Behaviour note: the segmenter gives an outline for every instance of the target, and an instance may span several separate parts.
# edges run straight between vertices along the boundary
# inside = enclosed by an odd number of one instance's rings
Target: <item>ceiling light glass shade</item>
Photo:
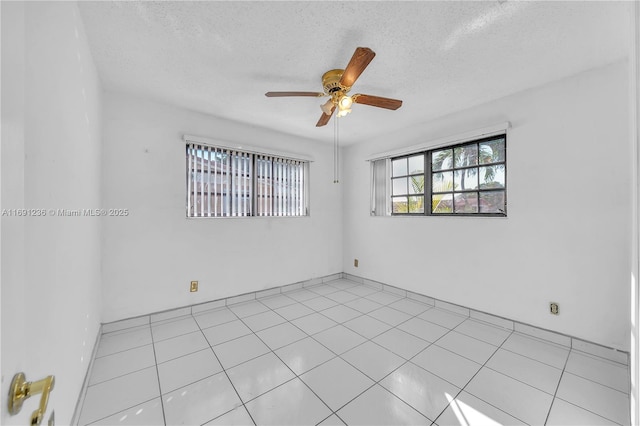
[[[333,107],[333,103],[332,99],[329,99],[326,103],[320,106],[323,112],[327,115],[331,115],[332,113],[331,111]]]
[[[340,108],[338,112],[337,117],[343,117],[350,113],[351,111],[351,109],[349,108],[344,109]]]
[[[346,95],[339,99],[339,106],[340,110],[346,110],[351,108],[353,102],[352,98]]]

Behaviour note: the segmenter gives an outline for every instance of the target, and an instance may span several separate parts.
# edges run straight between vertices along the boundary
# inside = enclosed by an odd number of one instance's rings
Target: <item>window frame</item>
[[[389,157],[391,165],[388,178],[391,189],[388,199],[391,205],[390,216],[404,216],[457,217],[507,217],[507,206],[508,202],[507,193],[507,132],[481,137],[455,143]],[[393,176],[393,161],[405,158],[406,159],[420,154],[424,155],[424,186],[422,195],[424,199],[424,212],[409,212],[397,213],[393,211],[393,179],[412,176],[407,169],[407,175]],[[455,175],[455,171],[462,170],[477,169],[479,177],[480,167],[495,165],[504,166],[504,187],[499,189],[492,189],[480,188],[479,183],[477,188],[468,190],[457,190],[433,192],[433,173],[450,172]],[[433,171],[432,166],[433,153],[449,149],[455,153],[455,149],[475,145],[479,148],[481,143],[495,140],[504,140],[504,157],[503,161],[482,164],[478,161],[475,165],[459,167],[455,167],[454,160],[455,154],[452,156],[450,168]],[[466,193],[477,193],[479,204],[480,194],[488,192],[504,192],[504,208],[502,212],[480,212],[479,207],[477,212],[457,213],[453,211],[446,213],[433,213],[432,198],[434,194],[452,194],[455,201],[455,194]]]
[[[310,164],[312,160],[288,154],[269,152],[252,148],[234,147],[205,138],[191,137],[183,136],[185,159],[185,215],[187,219],[269,218],[298,218],[310,216],[309,201],[309,184]],[[201,170],[197,163],[191,163],[199,157],[191,155],[190,150],[206,150],[210,153],[201,157],[210,159],[213,153],[225,153],[230,157],[223,162],[230,161],[220,173],[220,182],[208,180],[207,190],[198,192],[193,183],[198,180],[191,175],[195,171],[204,174],[213,172],[207,164],[207,170]],[[264,171],[264,167],[260,170],[259,161],[269,161],[271,165],[270,183],[272,187],[271,199],[272,205],[269,212],[259,212],[259,199],[260,193],[258,187],[265,176],[259,173]],[[240,160],[232,161],[236,157],[242,159],[246,158],[250,163],[247,169],[241,168],[238,176],[249,177],[248,185],[242,185],[243,191],[249,191],[224,196],[236,185],[233,179],[237,177],[232,164]],[[202,212],[203,208],[198,208],[196,198],[202,194],[206,196],[209,204],[212,197],[220,197],[221,201],[231,207],[223,208],[219,215],[209,210],[210,206],[204,206],[204,214],[197,214]],[[279,198],[275,196],[276,190],[281,191],[276,185],[288,185],[295,185],[300,205],[295,205],[292,201],[292,188],[288,188],[285,194],[281,195],[284,203],[288,203],[285,211],[275,206]],[[275,175],[274,170],[277,165],[283,168],[280,172],[284,172],[284,168],[289,167],[299,168],[299,172],[295,175],[300,181],[295,183],[286,181],[284,175]],[[241,203],[246,197],[248,206],[244,208],[246,214],[238,214],[238,209],[233,209],[234,203]],[[224,179],[229,179],[228,187],[223,188],[219,194],[216,184],[223,184]],[[291,210],[298,211],[300,214],[292,214]],[[293,178],[295,173],[290,173],[289,178]],[[212,191],[211,187],[211,183],[215,184]]]
[[[426,185],[427,181],[426,176],[426,162],[427,156],[426,152],[419,152],[393,158],[391,160],[391,171],[390,175],[391,185],[390,184],[391,190],[390,198],[392,208],[391,213],[394,215],[423,215],[424,213],[426,198]],[[407,213],[393,213],[394,198],[401,198],[406,196],[407,204]],[[409,169],[410,157],[423,156],[422,172],[414,173]],[[393,162],[402,159],[406,159],[406,174],[394,176],[393,173]],[[423,176],[423,188],[422,192],[410,192],[411,179],[417,176]],[[422,202],[423,212],[410,212],[411,197],[422,197]],[[398,180],[402,179],[406,181],[407,188],[405,193],[394,195],[394,179]]]

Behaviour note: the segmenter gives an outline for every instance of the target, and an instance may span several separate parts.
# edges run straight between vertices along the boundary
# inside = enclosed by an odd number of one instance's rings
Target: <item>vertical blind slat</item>
[[[298,215],[299,197],[298,186],[299,170],[297,162],[294,162],[294,177],[292,187],[294,194],[294,208],[292,214],[292,215],[296,216]]]
[[[243,195],[244,191],[244,157],[239,152],[237,157],[238,167],[237,173],[238,179],[238,187],[236,197],[237,195],[238,207],[237,216],[244,216],[244,202],[243,204],[244,199]]]
[[[295,201],[296,197],[295,188],[295,162],[290,161],[290,180],[289,184],[290,200],[289,215],[295,215]]]
[[[256,179],[257,183],[255,192],[256,200],[256,205],[257,207],[255,211],[255,215],[261,215],[262,211],[260,193],[261,195],[261,178],[262,174],[261,171],[262,163],[261,156],[257,154],[256,161]]]
[[[200,204],[200,217],[204,216],[204,156],[203,152],[205,148],[201,145],[199,150],[200,162],[199,184],[200,190],[200,196],[199,200]]]
[[[273,178],[273,161],[272,157],[267,157],[268,159],[267,168],[268,180],[268,188],[267,186],[268,194],[268,214],[273,217],[274,197],[274,192],[273,194],[274,189]]]
[[[219,195],[217,179],[218,173],[218,155],[217,148],[214,148],[214,173],[213,177],[214,197],[214,205],[213,216],[218,216],[218,201]]]
[[[279,184],[278,186],[279,194],[279,202],[278,215],[282,217],[283,211],[283,198],[284,200],[283,193],[283,166],[282,161],[278,161]]]
[[[248,204],[250,193],[250,188],[249,183],[250,175],[249,164],[251,157],[249,154],[244,161],[244,167],[246,175],[244,178],[244,185],[245,189],[243,198],[244,202],[244,215],[247,216],[249,212],[249,202]]]
[[[278,174],[277,163],[274,158],[272,165],[272,180],[273,202],[273,210],[272,215],[277,217],[278,207]]]
[[[300,216],[300,162],[296,162],[296,184],[295,182],[296,188],[296,210],[295,214],[296,216]]]
[[[283,216],[288,215],[289,209],[289,205],[290,195],[288,190],[289,186],[289,165],[288,160],[283,160],[283,172],[284,176],[283,183],[283,191],[284,195],[283,200]]]
[[[252,206],[255,204],[251,201],[253,200],[253,195],[254,189],[252,184],[253,180],[253,177],[255,174],[250,165],[254,163],[253,159],[254,155],[252,154],[248,163],[248,170],[250,175],[247,181],[248,186],[249,194],[247,202],[248,208],[248,213],[249,215],[253,215],[253,210]]]
[[[243,171],[244,169],[243,178],[243,193],[242,197],[243,201],[243,216],[246,216],[248,213],[248,208],[247,197],[249,193],[249,189],[248,185],[249,175],[248,163],[249,163],[250,156],[245,156],[247,157],[243,157]]]
[[[224,199],[223,197],[225,207],[224,216],[229,216],[230,208],[231,208],[230,203],[231,188],[230,181],[230,176],[229,172],[231,159],[228,150],[223,150],[224,160],[224,184],[225,188],[224,193]]]
[[[193,176],[192,157],[192,153],[193,145],[189,144],[187,148],[187,158],[188,166],[187,183],[188,189],[187,187],[188,192],[187,203],[187,215],[192,217],[193,213],[192,209],[193,197]]]
[[[269,177],[268,179],[269,167],[268,156],[263,156],[263,196],[264,200],[263,209],[263,215],[268,215],[270,203],[269,192]]]
[[[268,157],[269,161],[267,166],[268,178],[268,192],[269,196],[268,203],[268,211],[270,216],[274,216],[274,190],[273,167],[273,162],[271,157]]]
[[[289,215],[291,210],[291,195],[289,190],[291,182],[291,164],[288,159],[285,163],[285,174],[286,178],[285,191],[285,215]]]
[[[266,216],[266,209],[267,191],[266,184],[267,186],[266,173],[266,163],[265,156],[261,155],[261,165],[260,163],[261,170],[260,193],[261,197],[260,202],[260,208],[261,216]]]
[[[207,216],[211,218],[211,149],[207,147],[207,158],[208,160],[207,165],[208,169],[207,178]]]
[[[304,208],[308,205],[309,201],[308,202],[307,186],[308,188],[307,179],[307,175],[305,172],[303,175],[301,186],[304,192],[303,207]],[[309,167],[309,165],[305,163],[304,168]],[[304,211],[303,214],[306,215],[308,214],[307,211]]]
[[[264,155],[224,149],[200,144],[188,143],[186,147],[187,187],[187,217],[257,216],[301,216],[306,214],[306,162]]]
[[[247,163],[247,170],[249,175],[247,179],[247,186],[248,194],[246,204],[247,202],[247,215],[251,216],[253,214],[253,210],[252,206],[253,204],[252,200],[253,194],[254,189],[252,184],[254,175],[254,171],[252,169],[252,165],[254,161],[254,155],[250,153]]]
[[[231,186],[231,216],[236,216],[237,206],[236,190],[237,184],[237,158],[236,153],[234,150],[231,154],[231,172],[230,176]]]

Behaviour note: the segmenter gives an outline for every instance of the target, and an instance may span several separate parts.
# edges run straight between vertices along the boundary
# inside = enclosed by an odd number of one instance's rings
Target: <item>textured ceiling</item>
[[[400,99],[405,102],[399,110],[393,111],[355,104],[352,113],[340,121],[341,144],[348,144],[402,128],[621,59],[627,56],[630,2],[523,2],[501,1],[473,2],[270,2],[79,2],[95,62],[106,90],[127,92],[208,114],[331,143],[334,125],[315,128],[323,98],[265,98],[266,91],[322,91],[321,76],[326,70],[345,67],[357,46],[369,47],[378,54],[350,91]]]

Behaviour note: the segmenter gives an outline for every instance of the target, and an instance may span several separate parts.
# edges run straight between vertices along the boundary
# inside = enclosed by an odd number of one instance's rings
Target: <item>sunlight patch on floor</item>
[[[484,414],[470,406],[459,400],[454,399],[450,394],[446,393],[444,394],[449,402],[452,409],[458,420],[462,426],[482,425],[485,426],[501,426],[501,424]]]

